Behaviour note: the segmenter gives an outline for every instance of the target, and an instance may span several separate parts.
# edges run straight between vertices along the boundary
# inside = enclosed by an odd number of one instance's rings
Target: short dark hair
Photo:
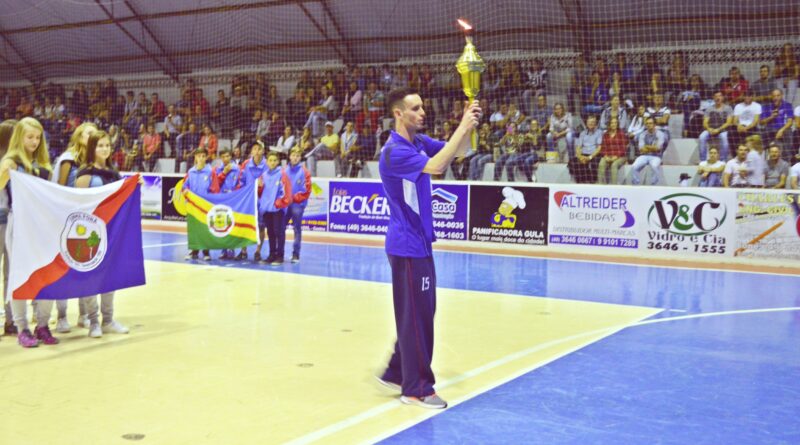
[[[392,110],[396,107],[401,106],[402,103],[405,97],[409,95],[414,95],[419,93],[415,89],[406,87],[402,87],[390,91],[385,100],[386,104],[386,108],[388,115],[393,115]]]
[[[195,156],[199,154],[203,154],[208,155],[208,151],[207,149],[202,147],[198,147],[198,148],[194,150],[193,156]]]
[[[224,149],[220,149],[218,153],[219,153],[220,157],[225,154],[231,154],[231,150],[227,148],[222,148]]]

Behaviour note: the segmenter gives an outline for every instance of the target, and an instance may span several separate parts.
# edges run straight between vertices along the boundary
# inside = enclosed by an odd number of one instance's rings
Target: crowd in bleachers
[[[574,181],[584,183],[621,182],[620,168],[632,163],[632,183],[641,183],[643,170],[650,165],[652,183],[663,182],[660,172],[661,157],[672,138],[699,138],[700,161],[708,163],[708,154],[713,147],[722,162],[730,161],[748,136],[759,135],[765,147],[777,146],[781,158],[790,165],[797,163],[800,123],[797,88],[800,71],[797,54],[791,44],[784,45],[773,62],[761,66],[758,79],[747,79],[735,65],[721,79],[704,79],[692,71],[683,53],[677,51],[664,66],[655,55],[647,55],[639,66],[631,65],[622,51],[610,57],[576,58],[567,88],[559,88],[566,100],[550,103],[554,92],[543,61],[489,61],[483,76],[480,98],[484,112],[476,148],[464,159],[455,160],[451,168],[454,179],[482,180],[486,166],[494,163],[493,179],[515,181],[519,174],[534,182],[539,162],[566,163]],[[121,170],[152,171],[160,157],[176,158],[175,172],[184,160],[190,166],[194,149],[203,146],[214,160],[221,141],[233,140],[232,160],[238,164],[255,140],[286,157],[291,149],[299,146],[313,175],[319,160],[334,160],[336,176],[357,176],[367,160],[375,159],[376,149],[388,127],[383,96],[396,87],[408,86],[418,90],[424,101],[429,134],[447,140],[462,113],[463,95],[458,76],[438,74],[433,66],[416,64],[409,66],[362,66],[301,74],[290,97],[281,97],[265,73],[235,76],[229,88],[221,89],[210,99],[190,78],[182,85],[179,100],[167,105],[156,93],[119,91],[113,79],[77,86],[68,95],[63,86],[52,84],[0,90],[0,113],[6,118],[35,117],[44,125],[53,160],[66,148],[69,136],[82,122],[90,121],[110,133],[114,149],[113,164]],[[682,135],[670,132],[670,116],[682,114]],[[705,172],[699,166],[698,181]]]

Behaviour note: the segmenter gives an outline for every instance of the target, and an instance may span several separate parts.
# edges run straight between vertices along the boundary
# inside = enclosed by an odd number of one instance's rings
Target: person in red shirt
[[[151,120],[158,122],[162,121],[166,115],[166,107],[164,102],[160,100],[157,93],[152,93],[151,97],[151,101],[150,116]]]
[[[611,184],[618,185],[618,173],[621,167],[627,163],[626,153],[628,142],[625,132],[619,129],[619,121],[617,117],[612,117],[609,122],[609,128],[603,136],[601,154],[601,159],[598,166],[598,173],[597,184],[606,184],[606,172],[610,164]]]
[[[204,124],[202,129],[203,135],[200,140],[199,147],[206,149],[208,153],[208,159],[212,160],[216,159],[217,150],[218,146],[218,139],[216,135],[213,130],[212,126],[208,123]]]
[[[723,93],[727,102],[734,105],[742,101],[742,97],[749,88],[749,84],[747,80],[742,77],[738,68],[734,66],[729,70],[729,79],[724,82],[723,87]]]
[[[153,169],[161,151],[162,142],[161,137],[155,130],[154,124],[151,123],[146,126],[146,132],[142,138],[142,166],[144,171],[153,171]]]

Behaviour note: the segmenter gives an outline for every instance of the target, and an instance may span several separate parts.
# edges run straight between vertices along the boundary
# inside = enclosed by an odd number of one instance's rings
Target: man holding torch
[[[397,337],[393,354],[385,371],[377,380],[385,386],[401,392],[402,403],[434,409],[444,409],[448,404],[434,392],[435,379],[431,368],[434,332],[434,317],[436,306],[436,278],[432,250],[434,237],[431,192],[431,174],[443,174],[456,156],[463,156],[471,144],[471,135],[478,126],[481,114],[478,102],[473,100],[466,109],[460,123],[448,142],[438,141],[419,133],[425,126],[425,113],[421,96],[411,89],[403,88],[390,92],[386,99],[388,111],[395,119],[395,128],[380,153],[379,170],[390,209],[390,217],[385,246],[392,273],[393,298]]]

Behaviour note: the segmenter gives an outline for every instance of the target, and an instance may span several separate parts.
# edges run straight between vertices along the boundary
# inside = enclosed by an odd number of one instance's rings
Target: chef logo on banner
[[[673,251],[686,253],[730,255],[730,249],[727,245],[734,229],[728,216],[728,206],[721,194],[709,196],[691,193],[678,193],[665,196],[653,202],[647,213],[648,225],[646,250]]]
[[[497,186],[470,186],[470,221],[469,240],[478,241],[535,245],[545,245],[547,241],[548,189],[544,187],[509,186],[505,187]]]

